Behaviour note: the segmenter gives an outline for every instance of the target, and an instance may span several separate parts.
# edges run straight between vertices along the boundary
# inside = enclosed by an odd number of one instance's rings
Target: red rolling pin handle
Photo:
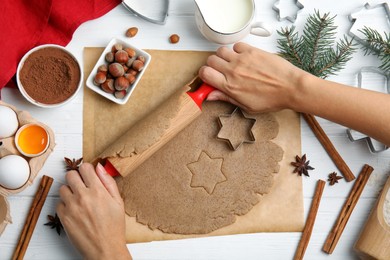
[[[202,104],[205,99],[206,99],[210,92],[211,92],[216,89],[215,88],[205,83],[203,83],[200,87],[193,92],[187,92],[187,93],[193,100],[198,106],[201,110],[202,108]]]
[[[209,94],[211,92],[216,88],[212,87],[205,83],[203,83],[199,88],[192,92],[187,92],[187,93],[200,109],[202,109],[202,104]],[[120,174],[119,173],[116,169],[107,158],[105,161],[104,167],[107,173],[113,177],[117,176]]]
[[[116,169],[110,162],[109,160],[105,160],[105,162],[104,166],[103,166],[107,173],[113,177],[118,176],[119,174],[119,173]]]

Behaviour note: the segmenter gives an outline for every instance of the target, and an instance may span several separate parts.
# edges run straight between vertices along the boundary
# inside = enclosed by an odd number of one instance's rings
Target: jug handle
[[[251,26],[250,33],[257,36],[267,37],[271,35],[273,30],[267,23],[263,22],[254,22]]]

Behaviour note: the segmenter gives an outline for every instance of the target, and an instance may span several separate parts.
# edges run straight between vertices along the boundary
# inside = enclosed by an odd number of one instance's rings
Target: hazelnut
[[[116,78],[114,83],[114,87],[117,91],[126,90],[127,90],[130,85],[129,81],[123,76]]]
[[[129,28],[126,32],[126,36],[129,37],[134,37],[138,32],[138,28],[136,27],[133,27]]]
[[[113,62],[114,60],[114,53],[110,52],[108,52],[105,56],[105,60],[109,63]]]
[[[129,73],[125,73],[127,74],[124,74],[124,76],[129,82],[129,84],[133,84],[136,78],[135,79],[135,75]]]
[[[125,73],[128,71],[129,67],[125,65],[122,65],[123,68]]]
[[[139,72],[131,68],[129,68],[129,71],[128,69],[127,74],[132,74],[130,75],[136,76],[138,73]]]
[[[131,67],[133,62],[135,61],[133,60],[137,60],[136,59],[135,55],[134,57],[128,59],[127,63],[126,61],[126,66],[130,68]]]
[[[119,99],[123,99],[127,92],[124,90],[120,91],[115,91],[114,96]]]
[[[143,67],[144,69],[144,64],[143,62],[139,60],[135,60],[132,65],[132,68],[137,71],[139,72],[142,71]]]
[[[137,60],[139,60],[143,62],[144,64],[146,59],[144,56],[141,55],[137,57]]]
[[[117,43],[113,45],[112,48],[112,52],[114,52],[114,53],[120,50],[123,50],[123,45],[119,43]]]
[[[102,90],[108,93],[113,94],[115,91],[114,84],[114,80],[112,79],[108,79],[103,83],[101,85]]]
[[[119,77],[124,75],[124,70],[122,65],[118,63],[111,63],[108,68],[110,74],[114,77]]]
[[[115,53],[115,61],[122,64],[126,63],[129,58],[129,56],[126,51],[122,50],[120,50]]]
[[[134,49],[130,48],[126,48],[123,50],[127,52],[129,57],[131,58],[136,56],[136,51]]]
[[[104,65],[100,65],[97,70],[97,72],[102,72],[106,74],[107,74],[108,68],[106,64],[102,64]]]
[[[179,42],[180,38],[177,34],[172,34],[169,38],[170,43],[175,44]]]
[[[99,86],[101,84],[105,82],[106,80],[106,74],[103,72],[98,72],[95,76],[94,80],[94,84]]]

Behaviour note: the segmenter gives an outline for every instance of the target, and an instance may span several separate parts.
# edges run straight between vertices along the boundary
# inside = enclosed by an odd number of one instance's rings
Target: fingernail
[[[99,163],[101,162],[99,162],[96,167],[98,169],[96,169],[98,173],[102,175],[106,175],[107,173],[103,166]]]

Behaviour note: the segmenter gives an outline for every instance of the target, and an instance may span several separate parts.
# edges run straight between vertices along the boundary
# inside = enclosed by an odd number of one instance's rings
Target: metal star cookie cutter
[[[359,8],[353,12],[349,15],[349,19],[352,23],[350,29],[348,30],[348,34],[355,39],[363,44],[366,44],[365,38],[363,33],[359,31],[364,28],[359,28],[355,30],[354,27],[357,27],[357,21],[362,20],[364,24],[366,23],[370,24],[369,28],[377,30],[380,33],[389,31],[390,27],[390,11],[388,2],[384,2],[379,4],[371,6],[368,2],[363,7]],[[375,15],[371,15],[366,18],[364,16],[365,13],[371,13],[375,11]],[[388,25],[387,28],[383,28],[384,24]],[[383,24],[383,20],[387,21]]]
[[[304,8],[304,5],[298,0],[280,0],[276,1],[272,8],[273,10],[277,12],[277,17],[279,21],[285,20],[289,20],[290,22],[294,23],[297,17],[299,12]],[[283,12],[286,12],[283,10],[293,10],[294,6],[297,10],[295,11],[294,11],[288,15],[284,15]],[[282,7],[282,3],[281,2],[289,4],[287,5],[289,6],[285,5]]]
[[[166,21],[168,15],[169,5],[169,0],[122,0],[122,4],[131,12],[140,17],[150,22],[163,25]]]
[[[375,67],[363,67],[357,75],[357,81],[358,87],[384,93],[390,93],[390,75],[386,75],[379,69]],[[389,147],[370,137],[352,129],[347,129],[346,131],[349,139],[354,142],[362,140],[366,140],[367,144],[371,153],[378,153],[387,150]],[[382,84],[381,89],[378,90],[378,87],[374,89],[365,87],[365,83],[364,75],[371,76],[367,78],[372,81],[374,77],[379,77]],[[369,86],[377,85],[372,83],[367,85]]]
[[[254,143],[255,141],[255,137],[252,130],[257,120],[254,118],[248,117],[243,113],[239,107],[236,107],[231,114],[222,114],[218,116],[218,122],[220,126],[220,130],[218,134],[217,135],[217,139],[222,140],[228,142],[229,146],[235,151],[244,143]],[[240,113],[242,117],[253,122],[249,130],[249,136],[250,140],[243,140],[237,144],[235,145],[232,141],[231,139],[223,137],[220,136],[223,127],[223,123],[221,119],[221,117],[228,117],[232,118],[233,117],[235,113]]]

